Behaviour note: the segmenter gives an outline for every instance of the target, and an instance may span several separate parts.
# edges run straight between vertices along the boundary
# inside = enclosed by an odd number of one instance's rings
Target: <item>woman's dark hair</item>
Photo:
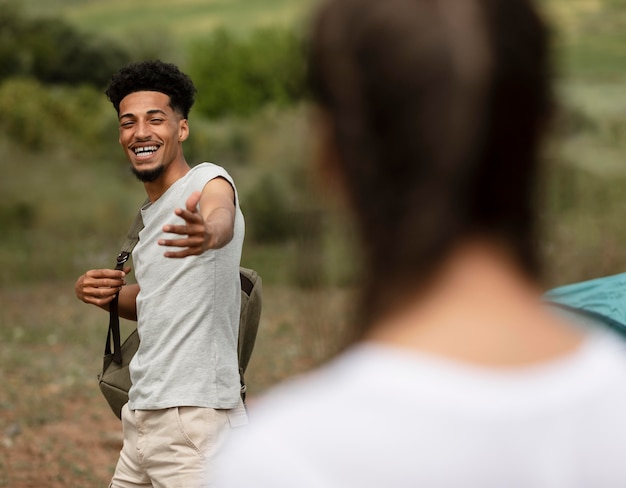
[[[365,285],[361,305],[363,327],[367,327],[383,313],[424,285],[451,252],[464,240],[476,236],[495,240],[505,246],[527,276],[538,280],[540,269],[536,247],[537,225],[535,214],[539,143],[551,108],[547,30],[528,0],[330,0],[320,11],[314,22],[309,48],[309,82],[315,100],[327,114],[339,158],[340,174],[357,223],[365,258]]]
[[[132,63],[125,66],[112,76],[110,84],[105,93],[119,115],[119,108],[121,100],[129,94],[140,91],[154,91],[164,93],[170,97],[170,106],[186,119],[194,102],[196,89],[191,79],[185,74],[180,71],[176,65],[156,60],[145,61]]]

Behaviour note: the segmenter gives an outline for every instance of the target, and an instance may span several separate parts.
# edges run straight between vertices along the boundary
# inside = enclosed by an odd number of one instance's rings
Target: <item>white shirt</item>
[[[604,331],[590,333],[579,350],[560,359],[532,367],[489,369],[456,362],[439,357],[375,345],[358,345],[319,371],[277,389],[250,410],[250,426],[235,433],[217,464],[216,487],[294,488],[507,487],[559,488],[564,487],[626,487],[626,342]]]
[[[139,234],[139,241],[133,252],[135,275],[140,288],[137,298],[137,325],[141,343],[129,366],[132,384],[129,394],[129,408],[144,410],[162,409],[178,406],[190,406],[225,409],[237,408],[240,401],[240,383],[237,354],[241,289],[239,267],[244,235],[244,219],[240,209],[233,180],[222,167],[209,163],[200,163],[171,185],[159,199],[142,209],[144,227]],[[163,232],[164,224],[183,224],[183,220],[174,214],[174,208],[185,208],[186,201],[194,191],[201,191],[210,180],[222,177],[234,187],[236,212],[232,240],[222,248],[208,250],[199,255],[176,259],[164,257],[166,249],[158,244],[159,239],[171,239],[180,236]]]

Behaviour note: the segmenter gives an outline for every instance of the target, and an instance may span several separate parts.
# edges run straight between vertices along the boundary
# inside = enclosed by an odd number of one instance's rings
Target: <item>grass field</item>
[[[124,229],[144,196],[142,186],[131,178],[115,145],[115,124],[109,127],[112,114],[105,112],[102,136],[106,150],[73,148],[72,133],[63,133],[46,126],[41,130],[56,143],[43,151],[14,146],[1,134],[0,224],[0,487],[14,488],[101,487],[107,483],[120,446],[119,423],[109,411],[96,386],[107,320],[103,312],[78,302],[73,295],[73,278],[89,267],[110,266]],[[622,222],[626,211],[626,14],[622,0],[541,0],[558,26],[558,94],[563,111],[547,153],[547,197],[541,212],[546,231],[542,245],[548,267],[547,285],[551,286],[626,270],[626,228]],[[349,287],[339,285],[350,281],[352,257],[340,224],[317,240],[291,239],[284,243],[260,245],[247,241],[242,264],[258,269],[265,280],[264,310],[258,341],[247,376],[252,398],[279,380],[310,368],[335,352],[348,320],[353,300]],[[134,0],[21,0],[25,8],[40,15],[59,14],[84,29],[131,41],[139,33],[149,41],[171,43],[174,53],[188,41],[220,25],[243,33],[265,24],[298,24],[315,0],[179,0],[175,2]],[[317,201],[300,197],[310,191],[305,168],[309,151],[306,112],[301,107],[280,111],[270,108],[247,119],[231,117],[218,120],[192,119],[187,151],[191,162],[207,159],[225,165],[237,180],[243,204],[265,174],[275,175],[285,191],[288,208],[322,207]],[[296,286],[305,269],[333,277],[317,287]]]
[[[291,26],[302,21],[314,0],[137,0],[130,1],[124,0],[91,1],[87,0],[23,0],[23,5],[31,12],[41,15],[60,15],[84,30],[99,32],[111,37],[118,38],[140,31],[158,35],[164,32],[172,35],[175,39],[183,41],[205,35],[214,29],[222,27],[242,33],[247,32],[255,28],[278,25]]]

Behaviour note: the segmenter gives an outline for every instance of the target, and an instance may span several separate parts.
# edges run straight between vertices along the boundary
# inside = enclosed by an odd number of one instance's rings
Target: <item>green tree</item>
[[[239,38],[223,29],[217,31],[207,39],[192,44],[190,59],[190,73],[199,90],[197,110],[208,116],[221,116],[227,114],[248,115],[268,104],[288,105],[304,97],[304,63],[300,39],[290,30],[274,28],[256,30],[249,37]]]
[[[33,77],[45,83],[75,85],[90,84],[100,88],[106,85],[112,73],[131,59],[127,51],[115,43],[90,34],[83,33],[59,18],[27,18],[16,3],[0,0],[0,80],[16,76]]]
[[[21,13],[16,4],[4,2],[0,2],[0,80],[12,76],[19,75],[24,71],[22,51],[20,47],[20,35],[24,28]]]
[[[129,56],[122,48],[111,42],[79,32],[61,19],[47,18],[30,21],[24,34],[23,44],[28,52],[31,61],[30,70],[33,76],[46,83],[60,83],[74,85],[86,83],[101,87],[105,86],[109,80],[112,73],[130,60]]]

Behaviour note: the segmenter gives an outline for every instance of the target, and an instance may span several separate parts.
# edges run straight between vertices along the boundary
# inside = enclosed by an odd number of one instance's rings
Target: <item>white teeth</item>
[[[158,150],[157,146],[147,146],[145,147],[137,147],[133,149],[135,153],[135,154],[140,155],[138,154],[143,154],[155,152]]]

